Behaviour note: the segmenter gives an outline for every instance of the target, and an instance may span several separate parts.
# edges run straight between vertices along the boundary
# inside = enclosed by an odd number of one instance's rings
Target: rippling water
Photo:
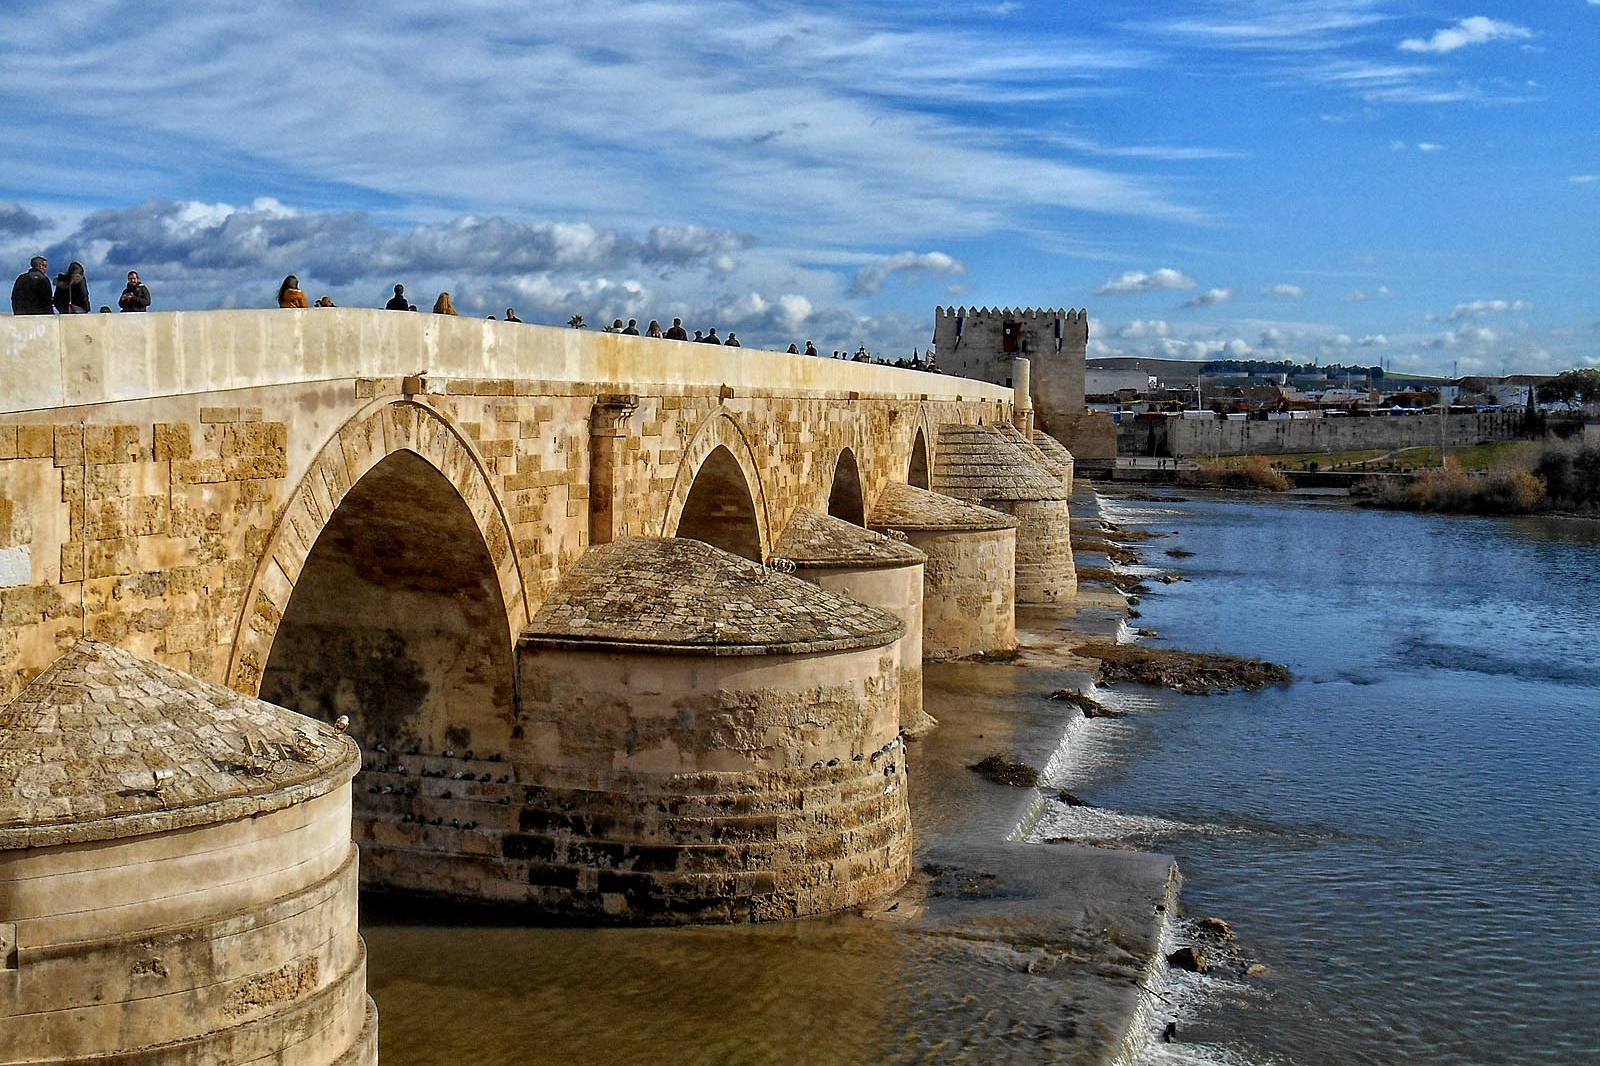
[[[1185,872],[1185,912],[1225,917],[1268,972],[1260,977],[1178,978],[1161,1010],[1180,1019],[1180,1043],[1152,1045],[1149,1062],[1507,1064],[1569,1066],[1600,1060],[1600,522],[1508,521],[1368,512],[1325,501],[1208,499],[1163,503],[1105,500],[1107,519],[1174,535],[1142,544],[1146,561],[1190,578],[1144,597],[1140,623],[1159,633],[1153,644],[1266,658],[1290,666],[1295,684],[1253,695],[1201,698],[1113,690],[1129,717],[1091,721],[1057,776],[1098,809],[1055,807],[1038,834],[1173,851]]]

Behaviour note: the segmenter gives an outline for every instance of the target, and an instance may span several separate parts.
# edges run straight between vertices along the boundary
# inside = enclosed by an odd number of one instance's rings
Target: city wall
[[[1523,417],[1521,411],[1454,413],[1442,419],[1436,414],[1355,417],[1345,416],[1261,421],[1179,417],[1160,420],[1126,420],[1118,426],[1118,453],[1127,456],[1157,455],[1182,458],[1215,455],[1270,455],[1367,450],[1396,450],[1415,447],[1461,446],[1515,438],[1521,434]]]

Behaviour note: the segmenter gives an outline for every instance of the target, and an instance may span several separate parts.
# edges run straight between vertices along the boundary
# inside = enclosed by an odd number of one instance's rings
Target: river
[[[1203,979],[1175,973],[1158,1006],[1158,1020],[1176,1020],[1178,1041],[1148,1046],[1145,1063],[1581,1065],[1600,1057],[1600,523],[1557,519],[1500,520],[1363,511],[1328,499],[1204,496],[1178,502],[1104,498],[1105,516],[1125,528],[1172,534],[1141,545],[1146,566],[1187,579],[1153,586],[1139,605],[1149,644],[1270,659],[1293,669],[1294,684],[1252,695],[1189,697],[1122,688],[1101,694],[1128,717],[1092,720],[1076,735],[1059,780],[1096,808],[1054,807],[1034,837],[1161,849],[1179,858],[1186,915],[1216,915],[1232,923],[1244,956]],[[1237,972],[1252,959],[1268,968],[1252,978]]]

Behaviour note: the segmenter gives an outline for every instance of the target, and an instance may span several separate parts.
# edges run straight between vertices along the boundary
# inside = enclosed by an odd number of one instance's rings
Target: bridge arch
[[[827,503],[827,514],[861,526],[866,525],[866,512],[861,475],[855,452],[850,446],[841,449],[836,461]]]
[[[443,414],[416,400],[391,399],[374,404],[339,427],[312,461],[267,540],[237,632],[228,677],[232,688],[259,695],[286,621],[302,643],[335,612],[349,626],[351,610],[371,612],[368,657],[396,654],[402,644],[455,632],[482,631],[458,646],[448,637],[432,657],[449,660],[471,688],[510,692],[512,642],[528,620],[523,577],[507,519],[478,452]],[[435,672],[428,681],[435,703],[457,684]],[[399,631],[380,641],[375,634],[384,629]],[[288,683],[282,675],[273,684],[277,691]],[[439,631],[425,638],[424,627]],[[315,714],[330,708],[304,708]]]
[[[768,503],[755,453],[742,429],[725,409],[713,412],[696,431],[679,464],[669,505],[662,526],[662,536],[691,537],[758,562],[766,559],[771,543]]]
[[[907,474],[907,484],[917,488],[930,489],[932,461],[929,445],[930,434],[925,431],[926,427],[918,424],[911,445]]]

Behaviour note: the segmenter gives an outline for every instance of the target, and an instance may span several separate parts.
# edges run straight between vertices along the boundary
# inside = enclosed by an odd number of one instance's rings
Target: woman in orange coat
[[[457,315],[450,293],[446,291],[440,293],[433,308],[433,313],[437,314],[452,315]]]
[[[278,291],[277,299],[279,308],[308,308],[308,303],[305,294],[300,288],[298,278],[293,275],[288,275],[283,281]]]

